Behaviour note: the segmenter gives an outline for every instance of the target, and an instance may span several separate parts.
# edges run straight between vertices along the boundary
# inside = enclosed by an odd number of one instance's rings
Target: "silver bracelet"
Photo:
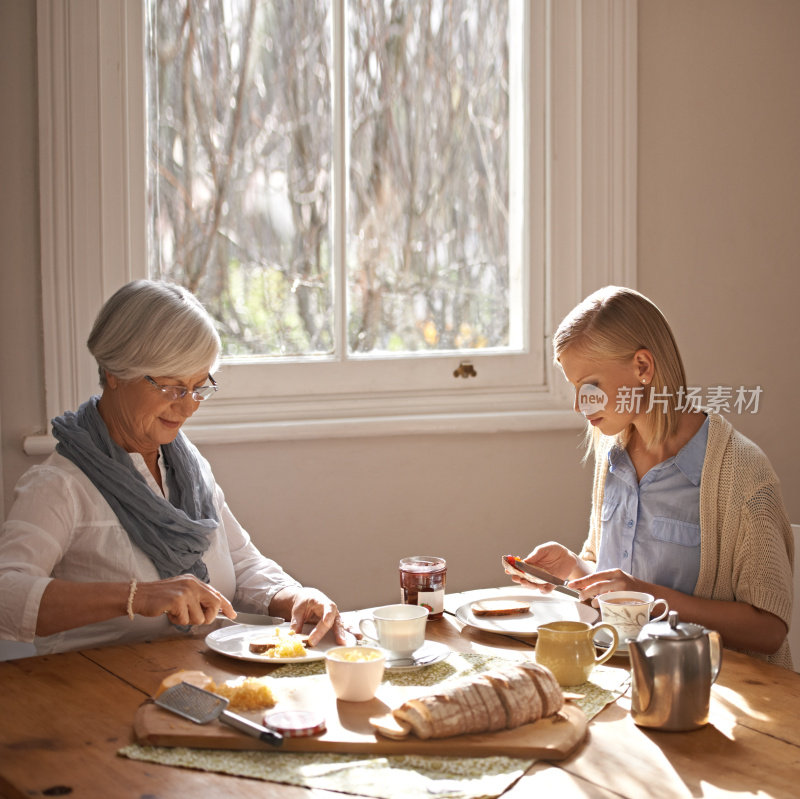
[[[127,603],[127,615],[132,622],[134,620],[133,603],[134,597],[136,593],[137,587],[137,581],[135,578],[131,578],[129,593]]]

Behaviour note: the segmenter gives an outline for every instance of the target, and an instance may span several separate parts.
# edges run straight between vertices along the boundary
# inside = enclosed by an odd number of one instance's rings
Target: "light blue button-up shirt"
[[[708,436],[708,418],[701,427],[676,455],[653,467],[639,481],[630,457],[624,448],[614,446],[608,454],[609,468],[605,486],[602,513],[602,533],[596,570],[619,568],[640,579],[691,594],[696,584],[700,565],[700,483]]]

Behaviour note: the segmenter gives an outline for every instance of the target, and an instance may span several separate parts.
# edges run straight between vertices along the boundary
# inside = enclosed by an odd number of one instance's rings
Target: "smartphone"
[[[566,581],[559,578],[537,567],[528,564],[517,556],[511,555],[506,555],[502,556],[503,569],[509,569],[518,576],[535,583],[548,583],[554,585],[556,590],[569,596],[576,599],[580,599],[580,593],[573,589],[566,587]]]

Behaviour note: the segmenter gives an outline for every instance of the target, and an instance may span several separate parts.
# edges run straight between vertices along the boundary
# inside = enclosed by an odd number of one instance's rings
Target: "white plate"
[[[527,613],[507,616],[474,616],[470,606],[481,598],[477,597],[458,608],[455,615],[461,622],[484,631],[522,637],[537,637],[537,627],[543,624],[555,621],[583,621],[593,625],[599,618],[599,613],[596,609],[561,595],[533,595],[529,594],[502,595],[503,599],[530,603],[530,609]],[[492,598],[496,598],[497,594],[491,594]]]
[[[227,626],[209,633],[205,639],[206,645],[215,652],[240,660],[273,664],[278,665],[289,663],[300,663],[323,659],[326,651],[337,644],[329,632],[314,648],[308,648],[306,656],[284,658],[270,657],[265,654],[256,654],[249,651],[249,643],[254,638],[268,637],[279,627],[286,630],[290,629],[290,623],[279,625],[246,625],[238,624]]]
[[[451,652],[451,648],[442,643],[433,641],[426,641],[420,648],[413,653],[414,662],[401,665],[389,665],[390,658],[387,652],[387,659],[386,670],[391,671],[402,671],[418,669],[440,662],[448,657]]]

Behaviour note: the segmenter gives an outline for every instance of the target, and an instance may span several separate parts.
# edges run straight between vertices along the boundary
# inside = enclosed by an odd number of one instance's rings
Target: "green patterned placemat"
[[[340,792],[386,799],[480,799],[499,796],[533,764],[534,760],[502,757],[466,758],[412,755],[371,756],[328,753],[295,753],[190,749],[185,747],[151,747],[134,744],[121,749],[119,754],[133,759]],[[444,661],[419,670],[386,672],[384,680],[397,685],[427,686],[485,671],[515,661],[489,655],[454,653]],[[626,690],[629,680],[627,670],[599,666],[594,670],[591,681],[566,690],[584,697],[576,702],[590,719]],[[271,674],[274,678],[308,676],[324,674],[324,663],[316,662],[285,665]]]
[[[630,674],[626,669],[601,665],[594,668],[591,676],[591,680],[579,685],[567,687],[564,691],[582,696],[582,698],[574,700],[589,720],[593,718],[609,704],[615,701],[626,692],[630,684]]]
[[[499,757],[479,758],[449,758],[425,756],[373,756],[321,753],[282,753],[151,747],[133,745],[120,750],[121,754],[133,759],[313,788],[385,799],[430,799],[437,796],[446,799],[474,799],[499,796],[529,768],[533,761]]]
[[[394,685],[415,686],[434,686],[447,680],[463,678],[514,662],[533,660],[532,656],[521,656],[515,659],[490,655],[452,652],[445,660],[422,669],[410,670],[392,670],[385,672],[384,681]],[[601,665],[593,669],[591,680],[579,685],[567,687],[566,692],[581,695],[581,699],[574,700],[590,720],[608,704],[614,701],[626,691],[631,677],[626,669]],[[271,676],[275,678],[286,677],[300,677],[325,674],[324,661],[313,661],[308,663],[290,664],[275,670]]]
[[[432,686],[451,679],[464,677],[527,659],[523,657],[515,659],[485,654],[451,652],[446,659],[423,668],[407,669],[389,669],[384,672],[383,681],[394,685],[417,686]],[[284,665],[270,674],[271,678],[301,677],[325,674],[325,664],[321,659],[304,663],[300,662]]]

